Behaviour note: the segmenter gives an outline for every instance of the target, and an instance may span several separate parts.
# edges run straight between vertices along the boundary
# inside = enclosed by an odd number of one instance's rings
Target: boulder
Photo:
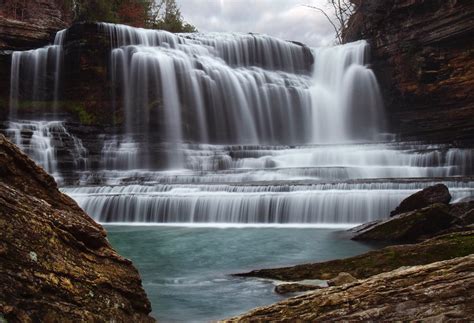
[[[364,228],[356,232],[356,235],[351,239],[356,240],[390,241],[393,242],[414,242],[424,237],[433,235],[450,227],[454,219],[449,210],[449,206],[439,203],[424,208],[409,212],[396,215],[386,220],[380,222],[367,228]]]
[[[350,274],[345,272],[340,272],[336,277],[332,279],[327,282],[329,286],[340,286],[346,284],[352,283],[357,281],[357,279]]]
[[[0,222],[2,233],[0,237],[0,314],[0,321],[15,322],[99,322],[106,321],[129,322],[150,322],[155,321],[149,315],[151,307],[143,288],[139,274],[130,261],[122,257],[112,248],[107,240],[105,230],[80,209],[73,200],[59,191],[54,179],[5,138],[0,134]]]
[[[428,187],[404,199],[397,208],[390,213],[390,216],[395,216],[395,215],[407,212],[426,207],[432,204],[438,203],[447,204],[451,201],[451,196],[447,187],[443,184],[438,184],[433,186]]]

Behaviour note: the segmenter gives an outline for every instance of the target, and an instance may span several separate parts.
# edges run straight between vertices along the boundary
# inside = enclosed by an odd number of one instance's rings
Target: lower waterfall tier
[[[442,182],[449,187],[454,200],[472,197],[474,193],[474,179],[471,175],[473,150],[414,143],[379,143],[369,144],[302,146],[235,146],[185,145],[179,146],[187,169],[161,170],[123,168],[128,170],[106,169],[83,172],[81,176],[82,187],[64,187],[63,191],[75,199],[96,221],[104,222],[191,223],[276,224],[357,224],[386,217],[404,198],[425,187]],[[123,163],[132,159],[127,157],[128,146],[131,156],[136,154],[136,145],[131,144],[110,146],[107,141],[107,153],[103,155],[107,166],[114,154],[110,147],[118,147],[116,151]]]
[[[63,192],[67,193],[77,201],[81,207],[97,221],[102,222],[194,223],[246,223],[277,224],[281,223],[328,224],[356,224],[375,220],[386,217],[404,198],[433,183],[412,181],[407,183],[365,183],[294,185],[262,185],[258,186],[246,185],[137,185],[123,186],[63,188]],[[474,179],[470,181],[448,181],[444,183],[449,187],[454,201],[473,196],[474,190]]]
[[[422,188],[441,182],[448,186],[455,200],[474,196],[473,150],[445,145],[429,145],[416,142],[393,142],[290,146],[260,145],[228,145],[151,143],[120,135],[105,135],[79,138],[62,121],[19,121],[8,123],[6,133],[27,153],[56,177],[63,186],[63,191],[75,199],[86,212],[99,222],[198,223],[274,224],[357,224],[385,217],[407,196]],[[163,169],[153,162],[171,151],[179,155],[182,162],[175,168]],[[144,159],[150,167],[142,167]]]

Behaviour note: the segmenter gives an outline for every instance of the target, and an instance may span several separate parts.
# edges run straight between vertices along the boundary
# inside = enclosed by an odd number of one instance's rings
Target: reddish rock
[[[0,241],[0,287],[0,312],[8,322],[82,322],[86,321],[149,322],[154,320],[149,316],[151,306],[142,287],[139,274],[130,261],[117,254],[112,248],[106,238],[106,233],[102,227],[85,214],[73,200],[60,192],[54,179],[0,134],[0,222],[2,229]]]
[[[426,139],[440,141],[462,140],[472,142],[474,127],[474,56],[472,49],[474,45],[474,2],[469,0],[444,1],[440,0],[389,0],[385,1],[373,0],[361,1],[356,12],[351,18],[344,36],[345,41],[352,41],[360,39],[368,39],[371,44],[372,66],[381,85],[392,131],[399,132],[404,139]]]
[[[28,1],[8,0],[4,0],[0,8],[0,50],[20,50],[36,48],[49,44],[54,38],[55,31],[66,28],[72,21],[73,16],[72,7],[72,2],[61,0],[32,0]]]

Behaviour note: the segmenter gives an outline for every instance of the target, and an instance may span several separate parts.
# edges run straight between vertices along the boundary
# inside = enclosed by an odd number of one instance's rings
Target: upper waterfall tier
[[[124,130],[131,142],[137,134],[146,141],[158,136],[159,140],[174,144],[189,141],[200,143],[239,144],[294,144],[347,142],[353,140],[373,140],[383,128],[383,107],[376,79],[372,72],[366,65],[367,42],[363,41],[336,47],[311,50],[307,47],[273,38],[265,35],[229,33],[189,34],[173,34],[163,31],[139,29],[121,25],[102,24],[102,28],[108,33],[112,44],[111,61],[112,80],[116,86],[115,105],[123,107],[125,118]],[[168,154],[168,167],[183,165],[183,156],[176,152]],[[313,56],[313,71],[307,74],[308,56]]]
[[[121,125],[126,143],[134,146],[139,154],[150,155],[149,143],[161,142],[173,145],[192,142],[204,144],[289,145],[316,143],[337,143],[355,141],[372,141],[384,128],[383,108],[376,79],[366,64],[367,43],[363,41],[327,48],[311,49],[303,45],[277,39],[266,35],[234,33],[178,34],[102,23],[97,32],[107,36],[109,62],[107,88],[110,98],[109,105],[113,106],[115,118],[109,118]],[[26,101],[42,111],[47,104],[57,108],[64,87],[61,75],[63,60],[73,65],[81,59],[65,49],[76,44],[77,30],[58,32],[54,45],[31,51],[13,53],[11,72],[10,107],[10,121],[18,119],[19,101]],[[183,167],[184,157],[178,150],[168,150],[165,168]],[[132,167],[145,168],[155,167],[145,157]],[[84,108],[70,108],[80,114]],[[78,87],[68,90],[68,96]]]
[[[174,34],[161,30],[153,30],[138,28],[122,25],[103,23],[102,27],[109,33],[112,47],[117,48],[130,45],[137,45],[145,47],[167,47],[185,52],[191,55],[202,55],[219,57],[231,66],[257,66],[267,69],[285,71],[293,73],[307,73],[312,61],[312,56],[309,48],[304,46],[265,35],[248,33],[200,33]]]

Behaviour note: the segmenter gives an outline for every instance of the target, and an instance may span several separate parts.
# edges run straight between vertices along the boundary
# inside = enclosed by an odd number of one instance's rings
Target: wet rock
[[[454,218],[449,211],[449,207],[444,204],[438,203],[427,207],[413,211],[396,215],[388,219],[366,228],[360,230],[356,230],[356,235],[351,239],[355,240],[405,242],[413,242],[424,237],[433,235],[450,227]]]
[[[356,12],[349,21],[344,37],[347,42],[366,38],[371,45],[371,65],[383,90],[384,102],[391,131],[399,133],[403,139],[425,139],[448,142],[455,140],[472,142],[474,127],[474,57],[472,50],[474,43],[474,26],[472,19],[474,12],[474,2],[469,0],[447,1],[365,0],[359,2]]]
[[[390,216],[395,216],[395,215],[407,212],[426,207],[432,204],[439,203],[445,204],[449,204],[452,198],[446,185],[442,184],[436,184],[438,185],[431,186],[424,189],[404,199],[397,208],[390,213]]]
[[[357,279],[350,274],[345,272],[341,272],[334,278],[328,281],[328,285],[331,286],[340,286],[346,284],[352,283],[357,281]]]
[[[62,322],[104,321],[147,322],[154,321],[149,315],[151,306],[142,287],[139,274],[130,261],[117,254],[112,248],[106,238],[106,233],[102,227],[85,214],[73,200],[59,191],[54,179],[0,134],[0,168],[2,172],[0,179],[0,223],[2,230],[0,241],[0,285],[2,289],[0,296],[0,312],[8,322],[51,321]]]
[[[455,223],[463,227],[473,225],[474,223],[474,201],[469,201],[467,202],[463,202],[452,204],[450,207],[450,213],[456,218]]]
[[[417,320],[426,321],[444,321],[448,320],[469,321],[474,317],[474,294],[472,290],[474,286],[474,255],[434,263],[427,265],[404,268],[377,275],[349,284],[321,289],[288,299],[269,306],[257,308],[245,314],[226,320],[231,321],[253,322],[258,321],[284,321],[288,322],[297,321],[409,321]]]
[[[315,285],[309,285],[297,283],[284,283],[277,285],[274,289],[275,292],[279,294],[286,294],[302,292],[319,289],[323,287]]]

